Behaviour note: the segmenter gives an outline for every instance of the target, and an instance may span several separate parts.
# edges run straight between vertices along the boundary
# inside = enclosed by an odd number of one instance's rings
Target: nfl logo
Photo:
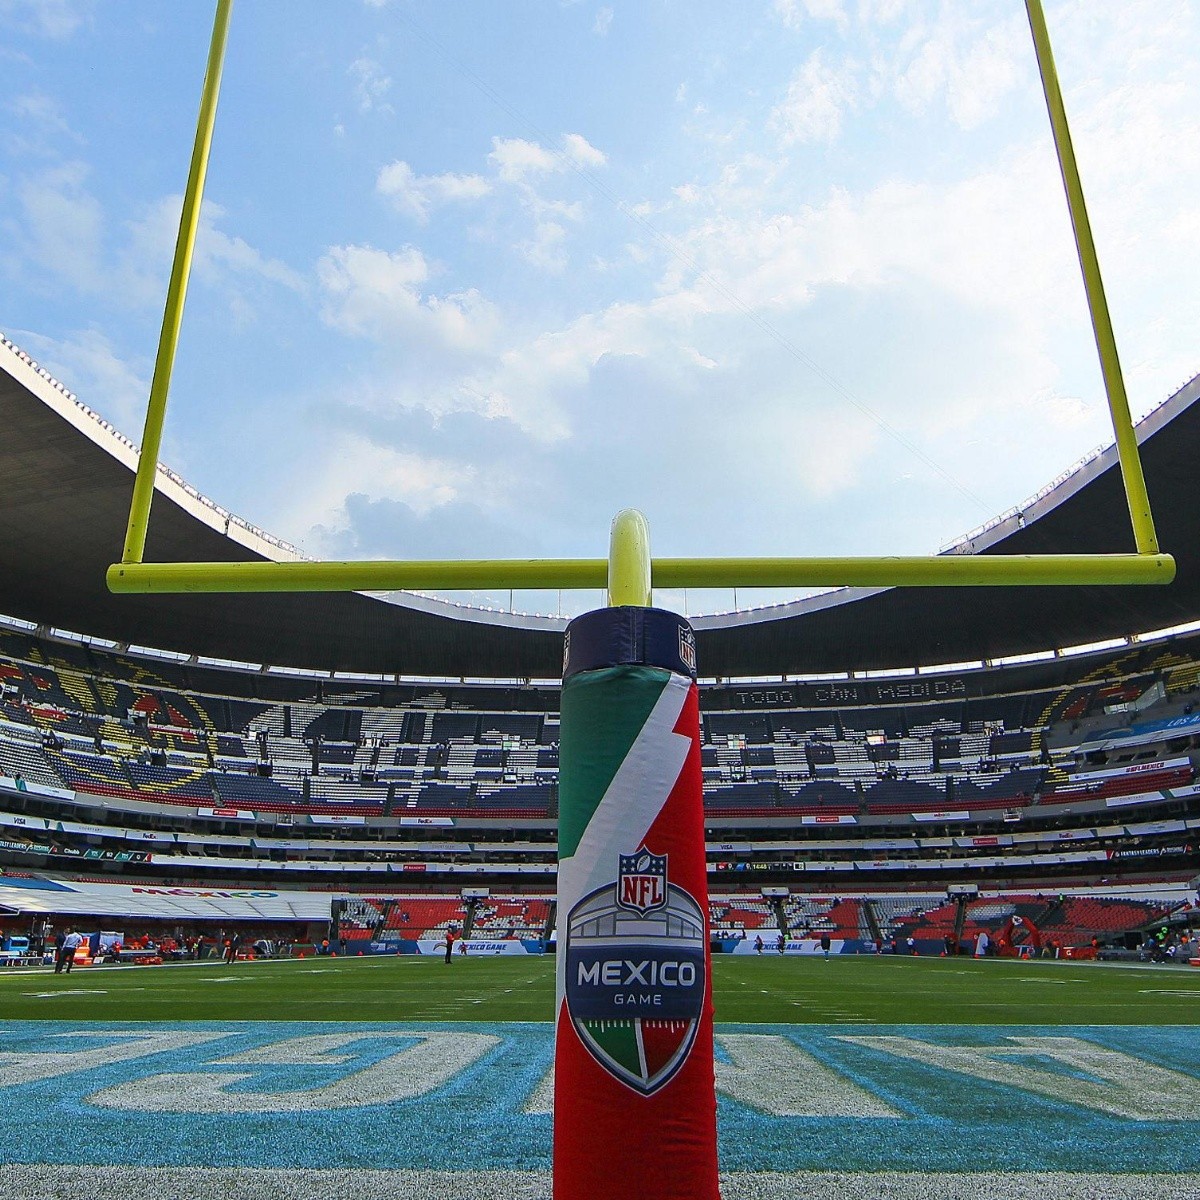
[[[697,668],[696,645],[694,634],[690,628],[683,627],[679,628],[679,656],[691,675],[695,675]]]
[[[619,861],[616,896],[617,906],[642,916],[665,907],[667,902],[667,855],[654,855],[643,846],[636,853],[629,855],[619,855]]]

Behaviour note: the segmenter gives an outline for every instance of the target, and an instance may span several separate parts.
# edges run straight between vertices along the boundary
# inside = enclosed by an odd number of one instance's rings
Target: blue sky
[[[236,0],[196,263],[171,397],[163,459],[215,500],[319,557],[604,556],[612,513],[631,504],[646,511],[659,555],[928,553],[1021,500],[1109,435],[1102,389],[1025,16],[1016,0],[657,0],[448,4],[422,0]],[[195,2],[0,1],[0,329],[122,430],[139,440],[214,5]],[[1183,0],[1116,3],[1052,0],[1046,6],[1135,416],[1145,413],[1200,369],[1200,13]],[[690,612],[730,607],[729,591],[687,597]],[[555,612],[559,598],[529,595],[517,607]]]

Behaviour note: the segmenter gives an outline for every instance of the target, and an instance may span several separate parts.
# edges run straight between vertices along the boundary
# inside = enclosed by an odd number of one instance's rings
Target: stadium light
[[[188,283],[220,87],[232,0],[218,0],[197,126],[132,497],[122,560],[108,568],[105,581],[113,593],[280,592],[511,589],[608,589],[610,605],[646,605],[652,588],[807,587],[1073,586],[1167,584],[1175,578],[1175,558],[1159,550],[1142,467],[1041,1],[1025,0],[1086,291],[1137,553],[1115,554],[973,555],[846,557],[693,558],[650,559],[646,519],[628,509],[614,520],[609,559],[544,560],[286,561],[146,563],[143,559],[169,388]]]

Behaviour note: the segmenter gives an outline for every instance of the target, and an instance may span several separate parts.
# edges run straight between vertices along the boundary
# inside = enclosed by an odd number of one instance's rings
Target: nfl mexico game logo
[[[571,1019],[586,1050],[611,1076],[647,1097],[666,1085],[684,1065],[694,1042],[706,995],[706,933],[703,909],[686,890],[668,881],[667,855],[656,855],[643,846],[633,854],[618,854],[615,880],[584,897],[568,914],[566,948],[566,1004]]]

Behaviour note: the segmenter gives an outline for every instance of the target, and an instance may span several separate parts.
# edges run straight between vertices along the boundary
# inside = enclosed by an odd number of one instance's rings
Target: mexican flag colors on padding
[[[560,740],[558,918],[554,1144],[554,1200],[604,1200],[614,1198],[709,1200],[718,1196],[713,1042],[695,639],[688,622],[671,613],[642,608],[608,608],[573,620],[566,634]]]

